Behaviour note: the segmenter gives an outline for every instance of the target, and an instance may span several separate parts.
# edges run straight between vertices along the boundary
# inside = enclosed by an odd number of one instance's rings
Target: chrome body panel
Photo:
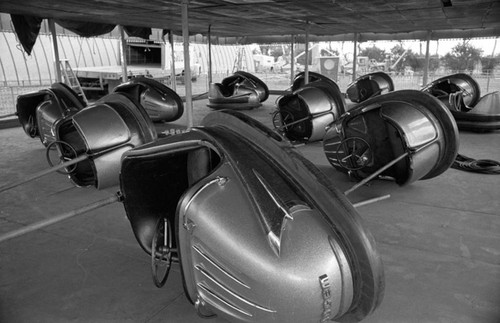
[[[100,189],[119,184],[119,173],[121,156],[125,151],[142,144],[153,141],[157,138],[156,131],[151,121],[142,107],[123,93],[112,93],[61,122],[57,126],[57,140],[68,144],[60,146],[60,153],[64,158],[71,159],[83,154],[87,154],[89,158],[76,164],[76,167],[68,167],[70,179],[78,186],[94,186]]]
[[[16,115],[26,134],[32,138],[39,137],[42,143],[47,146],[55,140],[56,134],[55,133],[56,123],[63,119],[71,116],[83,108],[84,104],[73,90],[63,83],[53,83],[50,88],[18,96],[16,104]]]
[[[388,120],[398,127],[408,148],[415,149],[432,141],[437,137],[437,130],[433,122],[424,114],[418,110],[408,105],[392,104],[393,105],[386,104],[380,110],[381,117]]]
[[[97,105],[85,109],[73,116],[72,120],[73,124],[81,135],[85,142],[87,149],[86,153],[90,154],[114,147],[120,145],[129,141],[131,136],[130,132],[124,121],[114,109],[107,105]],[[106,128],[106,132],[102,130]]]
[[[380,95],[386,93],[394,91],[394,84],[392,78],[387,74],[383,72],[375,72],[361,76],[347,86],[346,93],[347,97],[353,102],[359,103],[364,101],[374,96]]]
[[[61,111],[60,105],[52,100],[42,101],[37,107],[36,110],[36,116],[38,133],[41,141],[44,146],[46,146],[52,142],[56,140],[55,130],[54,127],[57,122],[64,117]]]
[[[236,71],[234,74],[223,79],[221,83],[211,83],[209,86],[209,91],[208,96],[209,102],[207,106],[213,109],[225,109],[225,108],[237,110],[250,109],[258,107],[269,97],[269,91],[265,83],[255,76],[249,73],[241,71]]]
[[[151,253],[151,240],[157,220],[166,217],[176,226],[175,240],[187,297],[197,308],[200,313],[220,315],[231,321],[244,322],[319,322],[333,319],[340,321],[357,321],[370,314],[381,302],[384,286],[382,265],[372,237],[362,226],[359,216],[343,194],[337,191],[329,181],[290,145],[288,141],[256,121],[234,111],[212,112],[203,120],[202,125],[189,132],[169,137],[133,149],[123,154],[120,180],[124,206],[139,244],[146,252]],[[200,153],[204,154],[208,158],[200,158]]]
[[[323,141],[324,151],[329,161],[336,169],[350,174],[358,179],[365,178],[401,155],[408,154],[405,158],[383,172],[382,175],[392,177],[400,185],[405,185],[420,179],[425,179],[437,176],[450,167],[458,153],[458,130],[449,110],[438,100],[428,94],[412,90],[403,90],[389,93],[375,97],[366,101],[352,109],[331,125]]]
[[[296,141],[315,141],[322,140],[325,134],[327,126],[342,115],[345,110],[345,103],[342,95],[337,85],[332,81],[317,80],[297,89],[291,94],[285,95],[278,100],[277,105],[277,109],[283,124],[282,131],[288,139]]]
[[[127,82],[119,85],[113,89],[113,93],[124,93],[141,104],[149,117],[154,122],[169,122],[174,121],[180,118],[184,111],[184,106],[181,98],[177,93],[163,84],[155,80],[144,77],[136,77]]]

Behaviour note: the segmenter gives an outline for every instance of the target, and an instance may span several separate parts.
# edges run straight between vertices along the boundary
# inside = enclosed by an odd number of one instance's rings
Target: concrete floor
[[[385,265],[386,287],[384,300],[374,314],[366,318],[363,322],[480,322],[489,323],[500,322],[500,176],[469,173],[454,169],[450,169],[438,177],[401,187],[389,182],[376,180],[349,195],[352,203],[390,193],[390,199],[357,208],[376,240]],[[33,322],[226,322],[218,318],[208,320],[199,318],[184,294],[179,267],[175,264],[164,289],[155,288],[151,278],[149,256],[142,251],[135,239],[121,203],[116,203],[0,244],[0,323]],[[119,188],[100,191],[92,188],[75,188],[64,175],[54,173],[0,194],[0,234],[37,222],[113,195]],[[0,186],[46,168],[45,150],[39,140],[30,138],[19,127],[0,130]],[[500,132],[483,134],[460,133],[460,153],[470,157],[500,160]],[[353,185],[344,174],[338,172],[326,161],[320,142],[297,147],[344,191]],[[276,96],[272,95],[263,107],[247,112],[269,126]],[[205,105],[207,100],[195,101],[195,126],[209,110]],[[181,128],[186,116],[172,125],[158,125],[158,129]]]

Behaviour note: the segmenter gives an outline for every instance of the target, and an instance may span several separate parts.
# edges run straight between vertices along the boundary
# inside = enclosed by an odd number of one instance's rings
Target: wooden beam
[[[120,58],[121,56],[122,76],[122,82],[127,82],[128,80],[127,64],[126,59],[126,53],[125,55],[126,48],[125,33],[123,28],[120,24],[119,29],[120,35],[121,53]],[[110,91],[113,89],[109,89]]]
[[[423,74],[422,86],[424,86],[428,84],[428,74],[430,58],[430,42],[432,31],[428,31],[427,36],[426,43],[426,47],[425,62]]]
[[[58,48],[57,35],[54,22],[53,19],[48,19],[49,28],[51,33],[52,40],[53,52],[54,67],[56,78],[56,82],[62,82],[62,75],[60,65],[59,49]]]
[[[309,71],[308,67],[309,55],[309,22],[307,22],[306,25],[305,32],[306,30],[305,37],[305,58],[304,77],[304,84],[308,84],[309,82]]]

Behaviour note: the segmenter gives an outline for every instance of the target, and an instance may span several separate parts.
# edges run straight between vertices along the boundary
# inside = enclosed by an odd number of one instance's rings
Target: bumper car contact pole
[[[41,229],[45,227],[67,219],[99,208],[119,201],[121,200],[121,196],[118,194],[110,197],[87,205],[77,209],[72,210],[54,217],[25,226],[17,230],[12,231],[2,235],[0,235],[0,243],[25,234]]]
[[[23,184],[34,180],[48,174],[70,166],[76,164],[89,158],[89,155],[81,155],[68,161],[49,168],[28,176],[21,180],[16,182],[5,185],[0,188],[0,193]]]

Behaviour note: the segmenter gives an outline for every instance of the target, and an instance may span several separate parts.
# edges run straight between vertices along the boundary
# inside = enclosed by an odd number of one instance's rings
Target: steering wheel
[[[336,151],[337,160],[343,168],[350,170],[358,170],[364,167],[370,163],[373,159],[373,154],[372,150],[367,142],[363,139],[359,137],[352,137],[345,139],[341,142]]]
[[[63,163],[71,160],[77,157],[77,153],[75,149],[69,144],[63,141],[58,141],[56,140],[47,145],[46,150],[46,158],[49,165],[51,168],[56,164],[52,162],[50,155],[50,151],[55,147],[59,154],[59,163]],[[60,170],[56,171],[60,173],[66,175],[72,173],[76,168],[77,164],[75,164],[70,167],[65,169],[67,171]],[[64,147],[69,148],[71,158],[66,156],[63,153]]]
[[[172,237],[171,226],[167,218],[160,218],[157,224],[155,232],[152,240],[151,253],[151,263],[152,275],[154,283],[160,289],[165,283],[168,277],[172,261],[172,252],[174,251],[172,248]]]
[[[277,129],[281,131],[288,131],[288,127],[294,122],[294,118],[293,114],[286,110],[281,110],[283,111],[277,110],[279,111],[274,112],[272,118],[273,126]]]

